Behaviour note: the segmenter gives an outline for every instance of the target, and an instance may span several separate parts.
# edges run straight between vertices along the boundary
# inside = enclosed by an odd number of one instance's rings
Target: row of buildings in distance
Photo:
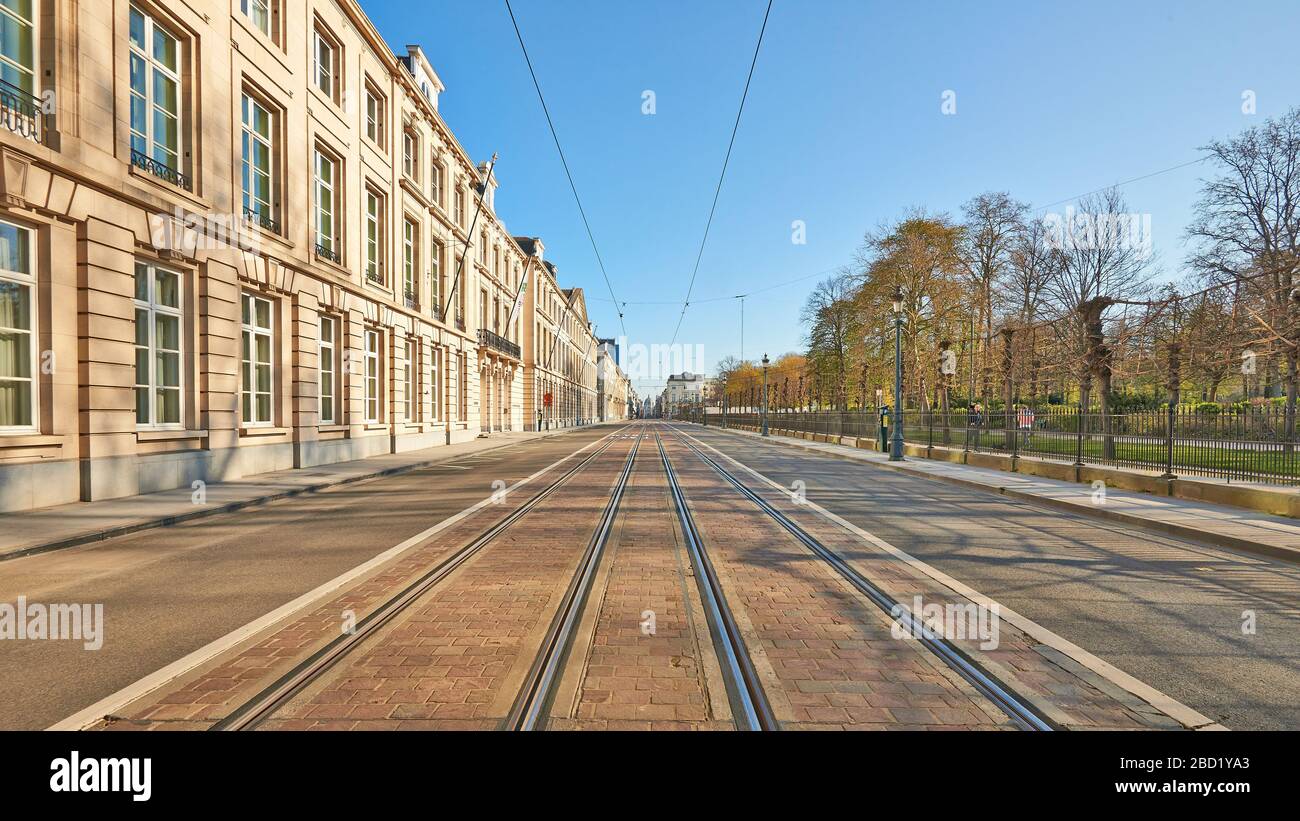
[[[470,158],[438,111],[443,84],[419,46],[394,55],[355,0],[106,0],[24,0],[0,5],[0,324],[0,512],[116,497],[435,446],[498,433],[625,419],[639,405],[611,343],[596,337],[581,288],[565,287],[540,238],[513,236],[498,213],[496,169]]]

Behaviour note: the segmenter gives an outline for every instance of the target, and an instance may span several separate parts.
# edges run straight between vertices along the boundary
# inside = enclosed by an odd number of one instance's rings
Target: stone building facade
[[[597,339],[587,315],[585,296],[580,288],[564,289],[558,283],[558,268],[544,257],[544,244],[538,237],[516,237],[516,241],[535,263],[524,294],[524,315],[531,320],[523,329],[525,383],[524,416],[528,430],[564,428],[596,421]]]
[[[620,421],[634,417],[636,412],[636,398],[630,381],[621,368],[618,342],[614,339],[599,339],[598,344],[597,369],[597,422]]]
[[[419,47],[394,56],[355,0],[34,0],[0,3],[6,31],[0,65],[0,512],[117,497],[440,445],[525,426],[533,394],[520,345],[532,323],[518,297],[524,280],[553,282],[512,237],[496,214],[497,179],[486,163],[474,163],[438,112],[442,83]]]

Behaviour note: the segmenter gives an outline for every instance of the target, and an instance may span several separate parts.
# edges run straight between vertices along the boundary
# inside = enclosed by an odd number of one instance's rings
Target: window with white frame
[[[249,19],[253,26],[269,37],[272,37],[272,0],[241,0],[241,12]]]
[[[431,195],[432,201],[440,207],[444,207],[443,194],[443,189],[444,169],[442,165],[436,158],[436,152],[431,158],[430,170],[431,188]]]
[[[419,397],[417,347],[414,340],[407,339],[405,343],[405,353],[403,381],[405,393],[405,418],[407,422],[418,422]]]
[[[367,187],[365,197],[365,275],[371,281],[381,284],[384,280],[384,242],[383,235],[384,213],[384,198],[373,189]]]
[[[384,139],[385,111],[385,105],[383,96],[367,83],[365,91],[365,127],[367,137],[374,143],[382,147]]]
[[[246,425],[268,425],[272,423],[273,399],[273,305],[269,299],[245,293],[241,297],[242,342],[241,369],[241,420]]]
[[[468,419],[468,357],[462,352],[458,357],[457,389],[458,395],[458,419],[463,421]]]
[[[338,322],[334,317],[321,313],[319,321],[318,375],[319,397],[319,424],[334,424],[338,421],[337,406],[337,391],[338,369],[337,346]]]
[[[380,348],[379,331],[367,328],[364,333],[364,421],[368,423],[376,423],[380,421],[381,396],[380,391]]]
[[[0,222],[0,429],[29,430],[35,427],[37,393],[36,373],[36,289],[33,238],[31,230],[6,222]]]
[[[180,273],[138,260],[135,265],[135,381],[137,425],[147,427],[180,427],[182,423],[182,375],[183,329],[182,278]]]
[[[136,164],[156,163],[172,174],[179,174],[182,146],[182,85],[180,75],[180,40],[152,17],[131,5],[129,15],[130,104],[131,146]]]
[[[313,31],[312,65],[312,82],[320,92],[336,103],[340,101],[340,49],[336,41],[321,28],[319,23]]]
[[[338,212],[339,206],[337,193],[338,179],[338,161],[317,147],[315,154],[314,188],[315,192],[315,230],[317,247],[335,256],[339,256],[338,225]]]
[[[431,241],[431,248],[430,263],[431,267],[430,276],[430,287],[432,291],[432,301],[435,311],[442,311],[442,300],[445,290],[443,280],[443,260],[444,246],[436,239]]]
[[[417,136],[409,129],[403,131],[403,151],[402,166],[404,175],[413,180],[418,180],[418,155],[419,149]]]
[[[403,288],[405,301],[409,308],[414,305],[417,299],[418,255],[418,242],[419,224],[407,217],[403,222]]]
[[[277,230],[274,202],[273,142],[274,138],[274,122],[272,113],[255,97],[245,92],[242,97],[242,203],[245,215],[256,221],[264,227]]]
[[[440,421],[442,417],[441,395],[442,385],[440,378],[441,371],[440,364],[442,356],[441,349],[431,348],[429,357],[430,363],[430,418],[434,421]]]
[[[35,29],[37,4],[32,0],[2,0],[0,6],[0,80],[29,95],[36,96],[36,44]]]

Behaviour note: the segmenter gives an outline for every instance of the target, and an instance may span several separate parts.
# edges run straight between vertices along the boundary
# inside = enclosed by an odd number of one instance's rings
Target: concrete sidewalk
[[[838,444],[815,442],[775,435],[768,442],[862,462],[952,484],[979,489],[1083,515],[1156,531],[1180,538],[1300,563],[1300,524],[1293,519],[1226,506],[1189,501],[1108,487],[1100,498],[1091,486],[1036,476],[913,457],[901,462],[890,462],[886,453]],[[759,439],[761,434],[748,431],[710,427],[706,429]]]
[[[205,504],[195,504],[189,487],[116,499],[77,503],[0,515],[0,561],[41,552],[88,543],[139,531],[232,511],[343,484],[404,473],[469,455],[485,453],[529,441],[595,427],[590,426],[549,431],[502,433],[461,443],[320,466],[258,474],[237,481],[207,484]]]

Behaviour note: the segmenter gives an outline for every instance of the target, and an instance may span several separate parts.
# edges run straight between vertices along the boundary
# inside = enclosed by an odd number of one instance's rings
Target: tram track
[[[1008,716],[1020,730],[1049,731],[1057,728],[1037,708],[1017,695],[1003,682],[950,640],[940,635],[921,619],[916,617],[898,600],[865,577],[835,552],[747,486],[719,462],[695,444],[692,438],[672,429],[677,439],[730,486],[774,521],[817,557],[834,570],[858,592],[892,619],[897,619],[903,632],[917,637],[922,646]],[[664,454],[666,467],[669,458]]]
[[[604,443],[541,489],[521,505],[463,545],[375,608],[357,623],[352,631],[340,634],[233,710],[208,729],[216,731],[235,731],[256,729],[274,717],[283,708],[402,614],[436,588],[449,576],[468,562],[607,452],[629,428],[625,427],[610,434]],[[641,434],[637,438],[592,541],[607,539],[609,523],[613,520]],[[577,586],[584,597],[587,591],[578,583],[588,562],[585,553],[569,593]],[[548,677],[540,680],[544,687],[533,686],[534,692],[546,696],[549,690]]]
[[[503,722],[502,730],[529,731],[544,729],[547,715],[565,664],[573,648],[573,639],[592,590],[595,578],[619,512],[619,507],[630,478],[644,433],[644,428],[638,434],[597,526],[582,556],[555,615],[509,713]]]
[[[656,431],[654,436],[668,481],[670,493],[696,579],[737,728],[749,731],[769,731],[779,729],[779,725],[749,653],[739,627],[729,607],[719,578],[681,488],[660,434]]]

